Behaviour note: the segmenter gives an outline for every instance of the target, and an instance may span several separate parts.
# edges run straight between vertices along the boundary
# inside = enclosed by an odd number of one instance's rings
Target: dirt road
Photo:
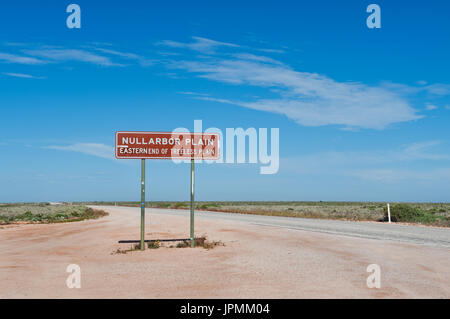
[[[439,232],[435,241],[422,243],[430,236],[425,234],[419,241],[395,241],[395,234],[389,233],[388,240],[367,238],[363,236],[306,230],[306,226],[290,225],[288,218],[277,221],[288,225],[261,224],[259,217],[237,215],[231,218],[199,212],[196,219],[196,235],[206,235],[209,239],[222,241],[225,245],[209,250],[201,248],[163,248],[119,254],[113,254],[118,248],[127,249],[130,245],[116,243],[121,239],[139,239],[139,208],[102,207],[111,214],[101,219],[59,224],[2,226],[0,230],[0,298],[420,298],[450,298],[450,250],[446,245],[447,232]],[[147,239],[188,237],[189,221],[186,212],[147,209]],[[66,285],[66,266],[77,263],[81,268],[81,289],[69,289]],[[369,264],[378,264],[381,268],[381,289],[369,289],[365,283],[369,274],[365,271]],[[353,223],[355,229],[364,229],[368,223]],[[407,228],[407,233],[417,233]]]

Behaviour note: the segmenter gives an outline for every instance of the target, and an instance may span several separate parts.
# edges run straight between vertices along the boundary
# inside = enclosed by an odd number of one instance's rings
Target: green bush
[[[17,220],[28,220],[34,217],[33,216],[33,215],[31,211],[27,211],[21,214],[17,217]]]
[[[181,202],[176,202],[173,207],[173,208],[178,209],[185,207],[185,203]]]
[[[425,222],[423,223],[431,222],[435,220],[434,216],[424,211],[418,207],[405,204],[395,204],[390,206],[391,221],[396,222]],[[387,221],[388,217],[387,207],[384,207],[384,220]]]

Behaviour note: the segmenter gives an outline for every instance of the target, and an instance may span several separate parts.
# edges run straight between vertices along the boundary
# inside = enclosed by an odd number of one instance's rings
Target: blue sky
[[[19,1],[0,3],[0,202],[29,201],[139,200],[139,161],[113,159],[114,134],[116,130],[170,131],[178,127],[193,129],[194,120],[203,120],[203,128],[280,128],[280,166],[277,175],[260,175],[260,164],[197,164],[196,192],[198,200],[265,200],[448,201],[450,186],[450,19],[450,3],[443,1],[216,1],[72,1]],[[189,165],[160,160],[147,161],[148,200],[189,200]],[[66,8],[71,2],[81,6],[82,29],[68,29]],[[368,29],[366,8],[372,2],[381,6],[382,29]]]

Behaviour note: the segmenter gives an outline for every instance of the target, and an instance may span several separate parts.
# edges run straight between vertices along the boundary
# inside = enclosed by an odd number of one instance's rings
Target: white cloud
[[[450,95],[450,85],[447,84],[437,83],[429,85],[423,85],[427,83],[419,81],[418,86],[412,86],[403,84],[388,82],[390,81],[385,81],[381,83],[383,87],[391,90],[399,94],[406,95],[416,94],[421,92],[425,92],[427,94],[432,97]]]
[[[110,58],[92,53],[85,50],[73,49],[38,49],[34,50],[24,50],[24,52],[30,55],[58,62],[73,61],[85,62],[105,66],[122,66],[121,64],[117,64],[112,62]]]
[[[29,57],[16,55],[7,53],[1,53],[0,51],[0,60],[5,61],[9,63],[26,64],[30,65],[43,64],[47,62],[40,60],[33,57]]]
[[[65,146],[59,146],[53,145],[45,147],[49,149],[67,151],[71,151],[78,152],[99,157],[107,159],[115,159],[114,154],[114,147],[103,144],[97,143],[76,143],[71,145]]]
[[[344,130],[356,130],[360,128],[383,129],[392,124],[417,120],[424,117],[411,103],[411,97],[424,92],[428,98],[450,95],[450,84],[429,84],[425,81],[417,81],[416,86],[387,82],[383,82],[378,85],[372,85],[351,81],[337,81],[325,75],[295,70],[285,64],[270,57],[237,51],[247,50],[271,53],[281,53],[285,51],[253,48],[193,36],[194,42],[188,43],[166,40],[157,44],[177,49],[189,49],[208,54],[189,60],[180,60],[172,59],[168,64],[169,68],[180,69],[194,74],[198,77],[234,85],[244,85],[264,88],[270,97],[247,100],[240,98],[230,98],[197,96],[201,99],[237,105],[253,109],[284,115],[301,125],[310,126],[339,125]],[[234,48],[233,52],[216,52],[217,48],[222,46]],[[428,110],[435,109],[430,104]]]
[[[186,43],[169,40],[165,40],[157,43],[157,44],[174,48],[185,48],[204,53],[214,53],[218,47],[238,47],[238,45],[230,43],[221,42],[205,38],[199,37],[191,37],[194,41],[190,43]]]
[[[401,160],[450,160],[450,154],[446,154],[430,153],[428,149],[441,145],[443,142],[436,140],[433,141],[418,142],[405,146],[401,152],[397,153],[396,159]]]
[[[282,63],[274,59],[268,57],[257,55],[246,53],[236,53],[238,54],[233,54],[233,56],[239,59],[244,60],[254,61],[268,63],[277,64],[282,65]]]
[[[11,49],[19,50],[21,54],[4,53],[0,52],[0,61],[5,61],[10,63],[31,64],[63,63],[71,61],[89,63],[104,66],[125,66],[124,64],[115,62],[115,60],[136,62],[142,66],[150,66],[155,62],[143,56],[129,52],[124,52],[114,49],[111,44],[99,43],[91,43],[87,45],[82,45],[77,48],[66,48],[62,46],[58,46],[42,44],[24,43],[19,46],[7,46]],[[107,46],[106,48],[99,45]]]
[[[438,83],[439,84],[434,84],[426,86],[425,89],[426,89],[428,93],[435,95],[441,96],[450,95],[450,85],[446,84],[442,84]]]
[[[434,110],[438,108],[437,106],[429,103],[426,105],[426,110]]]
[[[280,49],[266,49],[262,48],[264,49],[256,49],[257,51],[269,53],[277,53],[281,54],[286,52],[285,51]]]
[[[3,73],[3,74],[8,76],[21,78],[36,79],[43,79],[46,77],[40,77],[27,74],[19,73],[10,73],[7,72]]]
[[[95,48],[95,50],[108,54],[117,56],[122,58],[134,60],[138,61],[142,66],[150,66],[154,64],[154,62],[141,56],[134,53],[126,52],[121,52],[116,50],[100,48]]]
[[[273,92],[279,92],[279,98],[250,101],[217,99],[216,101],[238,105],[258,110],[282,114],[302,125],[307,126],[340,125],[347,127],[355,127],[377,129],[382,129],[391,124],[414,120],[421,118],[405,99],[389,89],[382,87],[370,86],[355,82],[339,82],[323,75],[312,73],[296,71],[280,63],[273,63],[269,60],[259,61],[253,59],[249,60],[247,54],[246,59],[239,58],[235,59],[217,58],[204,61],[175,61],[172,66],[195,74],[199,77],[236,85],[248,85],[266,88]]]
[[[177,92],[177,93],[185,95],[192,95],[198,97],[200,96],[205,97],[209,96],[209,94],[195,92],[187,91],[181,91]]]
[[[426,164],[423,169],[407,169],[408,165],[422,161],[432,161],[436,163],[440,162],[447,165],[450,158],[450,154],[440,152],[436,153],[429,150],[442,144],[442,141],[426,141],[411,144],[404,146],[399,149],[389,150],[382,150],[335,152],[322,152],[296,157],[282,159],[280,162],[280,170],[288,172],[294,172],[300,174],[306,174],[334,176],[345,176],[356,177],[373,181],[394,182],[405,180],[412,180],[450,179],[450,167],[428,169]]]

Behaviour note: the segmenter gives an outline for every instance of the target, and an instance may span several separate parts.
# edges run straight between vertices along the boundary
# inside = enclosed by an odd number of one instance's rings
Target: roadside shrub
[[[394,222],[421,222],[426,223],[434,221],[436,218],[431,214],[427,213],[418,207],[400,203],[401,204],[395,204],[390,206],[391,220]],[[388,217],[387,207],[384,207],[384,220],[387,221]]]
[[[33,215],[31,211],[27,211],[23,213],[18,216],[17,219],[18,220],[24,221],[25,220],[29,220],[33,218]]]
[[[8,216],[4,216],[0,215],[0,225],[5,225],[10,224],[13,219],[12,217]]]
[[[100,210],[88,208],[84,206],[43,205],[21,204],[23,205],[7,206],[0,206],[0,224],[8,224],[16,222],[45,223],[49,223],[73,221],[78,221],[86,219],[94,219],[103,216],[107,216],[106,212]]]

